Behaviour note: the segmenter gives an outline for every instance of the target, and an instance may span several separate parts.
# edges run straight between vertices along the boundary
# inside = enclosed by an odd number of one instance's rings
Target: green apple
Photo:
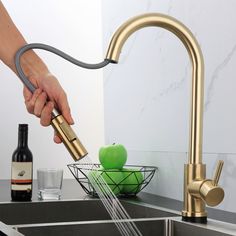
[[[129,169],[125,168],[121,171],[123,171],[123,176],[124,178],[121,184],[123,184],[123,186],[122,193],[129,194],[133,194],[139,192],[143,183],[144,178],[142,173],[139,170],[135,169]]]
[[[124,146],[120,144],[115,144],[106,146],[100,148],[99,153],[99,159],[101,164],[104,168],[105,169],[122,169],[127,160],[127,152]]]
[[[106,192],[106,186],[104,185],[104,181],[105,181],[107,185],[108,185],[115,195],[119,195],[123,188],[123,185],[119,183],[121,183],[124,177],[123,178],[123,174],[120,170],[116,169],[107,170],[103,169],[98,169],[100,170],[94,170],[89,172],[88,177],[91,183],[94,183],[98,185],[102,192]]]

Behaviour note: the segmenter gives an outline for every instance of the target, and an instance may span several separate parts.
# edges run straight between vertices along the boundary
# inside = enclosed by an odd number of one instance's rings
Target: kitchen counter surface
[[[147,193],[141,192],[135,197],[125,199],[129,200],[145,203],[165,208],[181,212],[182,208],[182,202],[180,201]],[[90,199],[93,199],[85,193],[76,180],[72,179],[63,179],[62,196],[62,200]],[[214,219],[235,224],[236,224],[236,213],[223,211],[218,209],[208,208],[208,217]],[[2,204],[11,202],[10,185],[10,180],[0,180],[0,204]],[[39,201],[37,197],[37,182],[38,181],[34,180],[33,185],[33,193],[32,202]]]

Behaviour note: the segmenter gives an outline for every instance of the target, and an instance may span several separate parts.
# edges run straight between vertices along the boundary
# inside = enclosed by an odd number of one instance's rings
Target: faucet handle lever
[[[224,163],[224,161],[223,160],[219,160],[217,164],[216,170],[213,178],[213,185],[216,186],[217,186],[219,181],[222,170]]]
[[[212,180],[211,179],[207,179],[203,180],[200,186],[199,193],[200,193],[200,197],[205,201],[207,205],[211,206],[215,206],[217,205],[223,200],[224,196],[224,191],[219,185],[218,187],[218,183],[223,166],[224,162],[222,160],[218,161],[218,162],[214,176]]]

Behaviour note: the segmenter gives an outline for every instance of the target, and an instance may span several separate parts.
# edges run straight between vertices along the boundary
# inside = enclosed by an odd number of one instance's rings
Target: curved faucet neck
[[[203,111],[204,77],[204,62],[201,50],[195,38],[188,28],[176,19],[166,15],[157,13],[148,13],[132,18],[119,27],[115,33],[112,38],[107,52],[106,59],[112,62],[116,63],[118,62],[121,50],[125,42],[129,37],[132,33],[142,28],[152,26],[164,28],[172,32],[181,40],[188,52],[191,60],[192,66],[192,95],[190,117],[190,130],[189,153],[189,164],[198,164],[202,163],[202,134]]]

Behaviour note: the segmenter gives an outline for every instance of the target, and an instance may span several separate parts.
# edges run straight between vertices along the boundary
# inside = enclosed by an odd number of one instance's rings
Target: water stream
[[[102,176],[100,170],[99,172],[97,166],[94,165],[89,157],[87,157],[79,161],[85,165],[87,164],[88,169],[91,169],[90,173],[88,176],[90,182],[98,195],[104,206],[114,222],[118,229],[122,236],[142,236],[141,232],[139,230],[125,209],[122,205],[117,197],[113,192]]]

